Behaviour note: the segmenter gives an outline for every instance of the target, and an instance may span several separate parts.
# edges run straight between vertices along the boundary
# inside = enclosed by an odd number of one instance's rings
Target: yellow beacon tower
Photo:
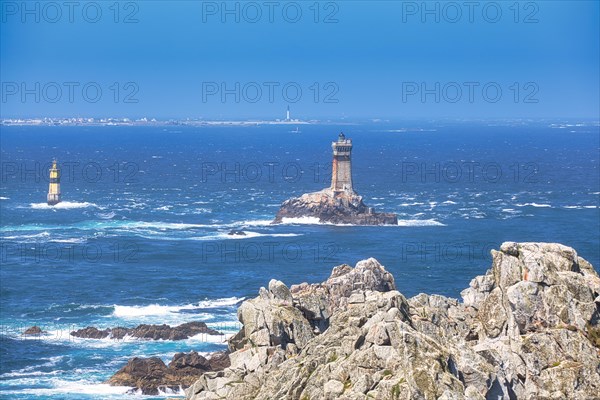
[[[50,170],[49,183],[49,189],[47,197],[47,204],[51,206],[58,204],[61,200],[60,183],[60,171],[57,167],[57,161],[53,160],[52,166]]]

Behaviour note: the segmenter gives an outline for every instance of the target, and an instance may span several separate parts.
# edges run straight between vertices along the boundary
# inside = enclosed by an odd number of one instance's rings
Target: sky
[[[242,119],[283,119],[288,105],[294,118],[308,119],[517,118],[600,118],[600,1],[458,1],[454,2],[370,1],[216,1],[58,1],[42,2],[2,1],[1,41],[1,118],[62,117],[92,117]]]

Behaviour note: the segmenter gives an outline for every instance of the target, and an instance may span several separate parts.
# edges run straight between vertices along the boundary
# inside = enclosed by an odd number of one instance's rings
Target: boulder
[[[283,303],[280,298],[276,298],[273,292],[269,292],[269,296],[266,300],[260,297],[244,302],[238,310],[238,318],[243,325],[244,336],[252,346],[281,346],[284,350],[288,344],[294,344],[301,348],[314,336],[312,328],[300,310],[292,306],[290,296],[288,305],[287,300]],[[288,288],[282,289],[278,284],[277,289],[289,292]]]
[[[305,317],[317,333],[323,332],[328,326],[330,317],[337,308],[353,302],[364,302],[363,290],[374,290],[384,292],[396,289],[393,276],[374,258],[369,259],[358,262],[354,269],[346,264],[334,267],[330,276],[326,281],[320,284],[309,284],[292,285],[291,290],[295,306],[302,311]]]
[[[291,293],[289,289],[285,284],[280,281],[272,279],[269,283],[268,288],[269,292],[272,296],[273,300],[278,302],[283,305],[292,305],[292,301],[293,301]]]

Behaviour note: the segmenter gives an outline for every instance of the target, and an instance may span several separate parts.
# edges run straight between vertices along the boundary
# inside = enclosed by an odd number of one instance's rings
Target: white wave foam
[[[229,298],[209,299],[202,300],[198,303],[198,307],[203,308],[216,308],[221,307],[232,306],[237,304],[246,298],[230,297]]]
[[[128,206],[134,209],[141,209],[145,208],[146,205],[147,207],[147,204],[142,202],[136,202],[134,201]]]
[[[111,316],[127,319],[142,317],[161,316],[180,313],[181,311],[203,309],[226,307],[235,305],[245,298],[231,297],[226,298],[210,299],[201,300],[196,304],[191,304],[176,306],[170,306],[155,304],[144,306],[130,306],[114,305],[114,310]]]
[[[9,198],[7,197],[0,196],[0,200],[9,200]]]
[[[263,233],[248,231],[243,231],[245,235],[230,235],[227,233],[222,233],[218,235],[209,238],[239,239],[246,239],[260,237],[291,237],[302,236],[302,234],[286,233],[282,233],[278,234],[274,233],[273,234],[269,233]]]
[[[96,204],[88,202],[74,202],[64,201],[50,207],[47,203],[31,203],[29,208],[36,209],[71,209],[86,208],[91,207],[100,208]]]
[[[420,226],[446,226],[446,225],[442,223],[432,219],[429,219],[425,220],[398,220],[398,225],[401,226],[419,227]]]
[[[69,238],[67,239],[53,239],[49,240],[52,242],[59,243],[75,243],[73,244],[85,243],[87,239],[83,238]]]
[[[301,217],[299,218],[283,218],[281,223],[288,224],[307,224],[305,225],[314,224],[322,225],[343,226],[356,226],[352,224],[334,224],[325,222],[321,222],[318,217]],[[447,226],[442,223],[432,219],[423,220],[411,219],[405,220],[398,220],[398,226]],[[380,225],[383,227],[392,225]]]
[[[44,332],[40,334],[30,335],[24,335],[20,332],[16,333],[19,337],[19,340],[23,340],[38,341],[42,340],[49,341],[54,341],[63,339],[68,341],[68,333],[64,330],[56,329],[58,330],[44,330]]]
[[[54,343],[59,342],[69,346],[89,348],[93,349],[118,348],[128,345],[133,342],[139,342],[144,339],[135,338],[129,335],[125,335],[124,337],[117,339],[111,336],[102,339],[82,338],[71,336],[67,329],[63,330],[54,330],[47,331],[48,335],[43,336],[37,339],[39,339]]]
[[[124,228],[139,229],[147,229],[170,230],[181,230],[197,228],[218,227],[219,225],[192,224],[186,223],[160,222],[150,222],[136,221],[134,222],[130,222],[123,225]]]
[[[282,223],[285,224],[305,224],[307,225],[322,224],[319,218],[317,217],[310,217],[306,216],[304,217],[290,218],[286,217],[282,218]]]
[[[117,213],[110,211],[112,212],[104,213],[98,213],[97,216],[102,219],[112,219],[116,214]]]
[[[173,239],[161,238],[164,240],[191,240],[200,241],[227,240],[239,240],[250,239],[260,237],[291,237],[300,236],[303,234],[295,234],[291,233],[281,234],[272,234],[262,233],[247,231],[243,231],[245,235],[237,235],[226,233],[217,233],[209,234],[205,236],[197,236],[186,238],[181,238]]]
[[[47,372],[41,371],[26,371],[26,369],[23,369],[12,372],[5,373],[0,375],[0,378],[15,378],[32,377],[49,376],[58,375],[66,372],[62,370],[55,370]],[[39,366],[35,366],[36,368]]]
[[[60,394],[72,394],[77,393],[87,395],[98,395],[102,396],[113,395],[125,395],[132,389],[131,387],[113,386],[103,383],[99,383],[86,380],[72,381],[56,378],[52,378],[47,381],[53,387],[49,388],[34,388],[21,389],[17,391],[7,391],[4,393],[13,393],[17,395],[28,394],[39,396],[55,395]]]
[[[185,390],[180,386],[178,390],[173,390],[169,388],[166,388],[163,390],[159,388],[158,391],[158,395],[161,396],[172,396],[170,395],[184,396],[186,395]]]
[[[533,202],[531,203],[517,204],[514,206],[521,207],[530,206],[538,208],[551,208],[552,206],[548,204],[541,204]]]
[[[183,310],[191,310],[197,307],[193,305],[177,306],[167,306],[155,304],[144,306],[126,306],[114,305],[114,310],[112,315],[115,317],[127,319],[142,317],[157,316],[168,315],[173,313],[177,313]]]
[[[272,221],[273,220],[248,220],[240,223],[240,225],[245,226],[267,226],[271,225]]]
[[[441,204],[447,204],[452,205],[457,204],[456,202],[449,200],[445,201]]]
[[[50,236],[50,232],[44,231],[36,234],[27,235],[23,235],[7,236],[3,237],[3,239],[8,240],[21,240],[46,238]]]

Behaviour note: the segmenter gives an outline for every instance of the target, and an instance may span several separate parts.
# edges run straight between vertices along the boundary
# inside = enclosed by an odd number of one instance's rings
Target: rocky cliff
[[[392,213],[381,213],[375,212],[363,203],[362,197],[354,192],[349,192],[345,191],[334,193],[328,188],[318,192],[304,194],[300,197],[286,200],[281,206],[273,222],[274,223],[280,223],[284,221],[284,218],[292,218],[311,217],[318,218],[320,222],[325,223],[342,224],[365,225],[398,225],[397,216]]]
[[[374,258],[359,262],[354,269],[346,265],[334,268],[330,278],[321,284],[303,284],[289,287],[272,279],[267,289],[261,288],[257,298],[243,302],[237,313],[244,327],[229,342],[231,365],[223,370],[203,373],[187,392],[188,399],[447,399],[597,399],[600,392],[600,280],[594,268],[571,248],[559,244],[537,243],[504,243],[498,251],[492,251],[493,265],[485,275],[476,277],[462,293],[463,301],[436,295],[421,294],[408,299],[396,290],[393,277]]]

